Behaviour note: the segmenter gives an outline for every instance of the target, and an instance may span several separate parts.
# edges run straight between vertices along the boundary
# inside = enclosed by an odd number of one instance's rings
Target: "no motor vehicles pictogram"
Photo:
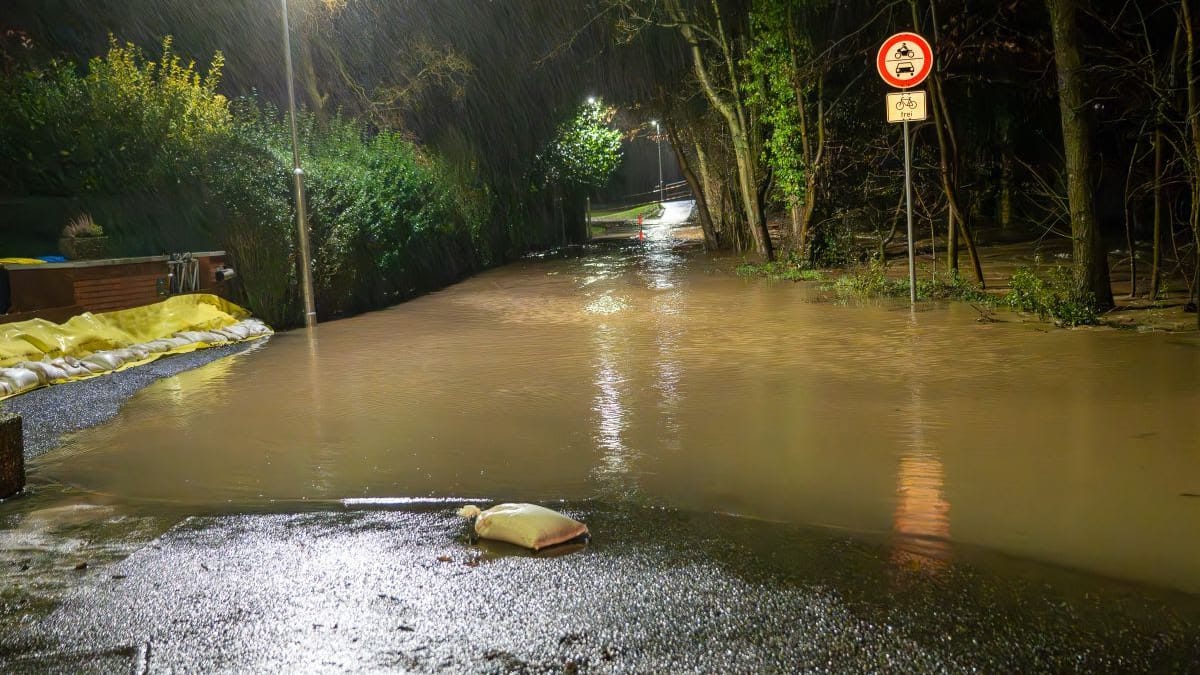
[[[876,63],[879,74],[886,83],[896,88],[907,89],[918,85],[926,79],[933,67],[933,52],[928,42],[920,35],[910,32],[902,32],[889,37],[883,44],[877,55]]]

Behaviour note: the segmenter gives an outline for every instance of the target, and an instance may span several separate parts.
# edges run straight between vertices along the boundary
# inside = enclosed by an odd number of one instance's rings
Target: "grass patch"
[[[1018,311],[1037,315],[1043,321],[1049,320],[1060,326],[1067,327],[1096,323],[1098,318],[1093,295],[1078,290],[1069,267],[1056,265],[1043,274],[1037,270],[1023,267],[1018,269],[1012,278],[1010,292],[1001,296],[987,293],[975,284],[957,276],[918,280],[916,292],[918,300],[956,300],[991,308],[1003,306]],[[869,298],[904,297],[909,295],[908,281],[889,278],[882,262],[873,262],[833,281],[832,288],[840,298]]]
[[[876,259],[868,265],[836,279],[831,287],[841,298],[858,298],[905,297],[909,295],[909,284],[907,279],[894,279],[886,276],[886,267]],[[988,293],[975,284],[957,275],[949,277],[922,278],[917,280],[916,295],[918,300],[954,300],[995,307],[1001,299]]]
[[[760,276],[775,280],[796,281],[822,281],[824,277],[819,270],[807,268],[790,258],[788,260],[768,262],[759,264],[751,263],[744,263],[738,266],[735,271],[739,277]]]
[[[604,210],[593,209],[591,213],[593,220],[610,221],[635,221],[639,213],[645,218],[657,218],[661,216],[663,208],[659,202],[652,202],[625,208]]]
[[[902,281],[889,278],[886,274],[886,268],[879,260],[874,260],[866,266],[858,268],[834,280],[832,288],[837,295],[842,298],[858,298],[862,299],[888,297],[899,297],[909,295],[907,280]]]

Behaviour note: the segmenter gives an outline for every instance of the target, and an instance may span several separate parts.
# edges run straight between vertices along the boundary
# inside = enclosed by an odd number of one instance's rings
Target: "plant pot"
[[[108,237],[101,237],[85,237],[63,238],[59,240],[60,252],[70,260],[87,260],[105,258],[108,252]]]

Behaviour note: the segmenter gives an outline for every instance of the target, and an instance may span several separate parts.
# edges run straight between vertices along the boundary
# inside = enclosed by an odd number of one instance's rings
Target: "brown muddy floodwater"
[[[902,542],[910,552],[936,557],[953,555],[951,542],[1200,593],[1200,497],[1200,436],[1200,339],[1196,336],[1092,330],[1067,331],[1013,322],[982,324],[970,306],[935,304],[911,313],[905,303],[835,304],[814,285],[739,278],[694,247],[663,237],[639,247],[607,247],[575,260],[525,260],[395,308],[322,325],[314,348],[302,332],[280,334],[257,350],[161,381],[137,394],[112,423],[79,433],[34,463],[34,475],[131,503],[166,502],[212,511],[312,500],[466,497],[512,501],[591,500],[667,506],[832,527]]]

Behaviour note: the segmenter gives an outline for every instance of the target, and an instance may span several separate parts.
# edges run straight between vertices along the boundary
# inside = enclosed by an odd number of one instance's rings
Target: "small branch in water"
[[[984,308],[974,303],[967,303],[981,315],[977,320],[978,322],[989,323],[994,323],[999,322],[990,309]]]

